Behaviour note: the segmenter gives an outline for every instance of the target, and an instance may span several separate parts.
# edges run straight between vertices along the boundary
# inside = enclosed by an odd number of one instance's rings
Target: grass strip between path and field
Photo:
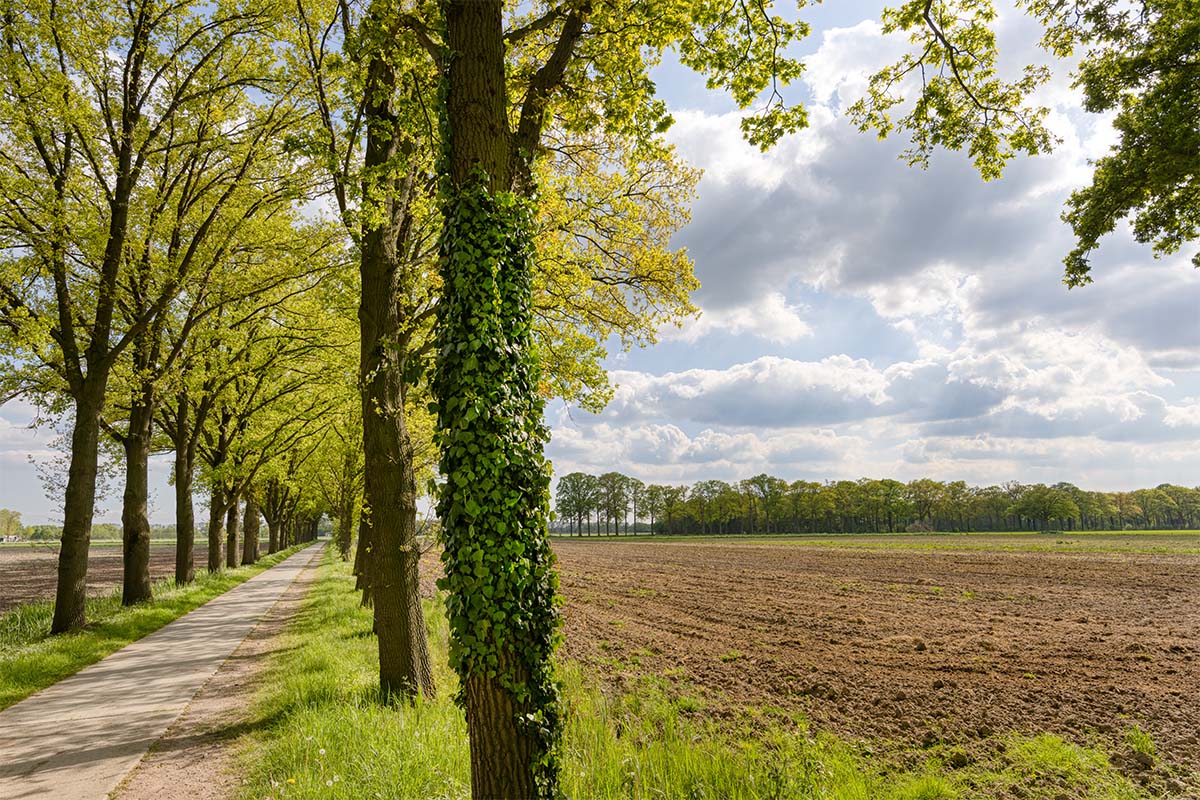
[[[1115,770],[1102,753],[1051,736],[1005,737],[994,762],[953,766],[955,753],[921,753],[908,768],[898,767],[866,747],[812,731],[802,719],[774,710],[748,710],[742,720],[719,727],[703,715],[703,700],[670,691],[665,682],[650,680],[614,695],[591,686],[575,664],[563,669],[568,717],[565,742],[563,788],[568,798],[604,800],[647,800],[655,798],[886,800],[968,800],[1004,797],[1127,800],[1150,797]],[[439,696],[408,707],[386,708],[377,701],[377,653],[369,610],[360,607],[347,567],[328,552],[301,613],[282,634],[284,638],[263,675],[248,730],[239,745],[245,775],[240,797],[351,800],[362,798],[469,798],[469,756],[464,716],[452,700],[456,679],[447,666],[447,625],[438,603],[425,603]]]
[[[53,613],[53,601],[39,601],[21,605],[0,615],[0,709],[5,708],[73,674],[186,614],[277,563],[307,545],[299,545],[260,558],[255,564],[215,573],[199,572],[193,583],[177,587],[173,578],[156,581],[153,586],[153,600],[130,607],[121,606],[121,590],[87,600],[87,623],[83,630],[73,633],[53,636],[49,634]]]

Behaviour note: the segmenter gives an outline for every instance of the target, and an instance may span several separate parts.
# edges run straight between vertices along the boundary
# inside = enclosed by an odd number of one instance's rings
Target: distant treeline
[[[1193,529],[1200,527],[1200,489],[1168,484],[1125,492],[1088,491],[1067,483],[1049,485],[1012,482],[979,488],[960,481],[866,479],[821,483],[801,480],[793,482],[762,474],[734,483],[716,480],[701,481],[690,486],[650,485],[613,471],[599,476],[576,472],[562,476],[557,486],[555,532],[582,535],[612,533],[710,534],[935,531]]]
[[[62,526],[42,524],[38,525],[18,525],[6,534],[15,535],[33,541],[59,541],[62,535]],[[115,541],[123,538],[121,525],[109,523],[96,523],[92,525],[91,541]],[[177,528],[173,523],[165,525],[150,525],[151,540],[175,540]],[[319,535],[330,535],[332,523],[323,516],[318,522],[317,529]]]
[[[29,540],[38,541],[56,541],[61,539],[63,529],[61,525],[49,525],[43,524],[23,526],[22,535]],[[91,534],[91,541],[122,540],[122,529],[119,524],[105,523],[93,523]],[[150,530],[152,539],[165,539],[174,540],[176,536],[176,525],[170,525],[151,525]]]

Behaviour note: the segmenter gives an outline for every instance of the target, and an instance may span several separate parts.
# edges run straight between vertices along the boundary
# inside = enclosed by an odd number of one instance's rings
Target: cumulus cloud
[[[819,475],[841,469],[846,460],[866,447],[863,437],[838,434],[827,428],[767,432],[744,430],[734,431],[705,428],[690,436],[676,425],[659,423],[627,424],[597,422],[581,424],[565,416],[558,419],[548,453],[554,462],[557,476],[578,470],[598,473],[616,469],[649,481],[663,482],[694,481],[698,476],[735,480],[771,465],[791,475]]]
[[[803,306],[788,303],[782,292],[769,291],[753,306],[740,306],[709,311],[703,310],[699,317],[685,322],[682,328],[667,328],[662,333],[662,338],[694,343],[708,335],[750,335],[770,342],[790,343],[812,335],[812,329],[802,316]]]
[[[1002,180],[983,183],[963,154],[938,153],[927,170],[911,169],[897,157],[905,144],[858,133],[839,113],[864,90],[870,71],[894,58],[902,44],[883,36],[877,22],[868,20],[822,32],[819,48],[807,60],[810,126],[765,155],[741,140],[738,114],[677,110],[672,137],[685,157],[705,170],[691,225],[678,237],[696,261],[703,317],[668,337],[673,347],[691,346],[696,369],[637,369],[637,354],[613,377],[619,388],[606,413],[555,432],[555,448],[579,463],[603,463],[606,443],[634,464],[693,480],[740,466],[749,471],[774,468],[794,477],[814,466],[833,478],[861,474],[930,475],[988,482],[1003,479],[1069,479],[1116,487],[1147,480],[1184,480],[1200,468],[1200,314],[1200,275],[1181,258],[1156,259],[1120,229],[1094,258],[1095,285],[1069,292],[1061,285],[1061,257],[1071,248],[1071,234],[1059,216],[1067,195],[1091,176],[1089,163],[1114,141],[1109,119],[1082,114],[1065,69],[1039,94],[1063,143],[1050,157],[1014,159]],[[1034,56],[1030,23],[1015,15],[1002,21],[1001,44],[1017,63]],[[734,356],[714,343],[748,341],[735,352],[772,352],[773,356]]]
[[[629,371],[613,371],[612,378],[617,387],[605,418],[625,420],[661,419],[730,426],[775,427],[828,424],[873,415],[875,409],[887,402],[885,375],[866,360],[839,355],[812,362],[767,356],[721,369],[695,369],[658,375]]]

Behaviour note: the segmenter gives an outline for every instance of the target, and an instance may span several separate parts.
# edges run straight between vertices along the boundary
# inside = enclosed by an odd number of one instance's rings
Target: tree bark
[[[220,571],[223,563],[222,552],[222,534],[227,505],[223,489],[218,483],[214,483],[211,495],[210,506],[210,513],[207,533],[208,553],[207,566],[208,572],[213,573]]]
[[[360,518],[358,542],[356,548],[356,556],[354,570],[356,578],[356,589],[362,592],[362,606],[368,607],[372,605],[371,582],[371,569],[373,562],[371,555],[372,547],[372,531],[368,516],[365,512]]]
[[[230,502],[227,513],[226,526],[226,566],[231,569],[240,566],[238,543],[239,525],[239,497],[235,494],[229,498]]]
[[[101,414],[108,375],[88,375],[76,399],[76,414],[72,433],[71,458],[65,495],[63,531],[59,555],[55,605],[51,633],[62,633],[81,628],[85,623],[86,605],[86,580],[98,466],[98,446]]]
[[[451,630],[469,654],[459,668],[470,742],[473,798],[546,798],[558,796],[558,698],[546,671],[552,658],[555,619],[552,582],[537,578],[554,563],[547,539],[548,486],[537,477],[546,432],[529,429],[528,421],[543,414],[533,366],[528,357],[532,286],[530,250],[522,244],[533,235],[519,213],[501,212],[502,195],[532,196],[529,162],[540,136],[545,96],[556,79],[552,74],[568,51],[558,45],[544,67],[531,80],[516,132],[510,131],[503,26],[504,0],[443,0],[449,64],[444,87],[444,127],[448,133],[447,167],[451,194],[444,207],[443,294],[437,307],[441,351],[467,347],[474,329],[489,330],[489,343],[470,349],[471,356],[441,360],[435,385],[440,406],[441,470],[452,484],[456,475],[473,474],[492,487],[482,506],[523,508],[522,514],[498,529],[491,516],[477,517],[470,487],[448,488],[439,501],[446,545],[446,573],[455,588],[448,602],[470,616],[481,598],[471,595],[468,560],[460,555],[466,549],[499,552],[511,543],[521,546],[512,571],[527,581],[489,578],[494,595],[484,600],[487,608],[522,608],[522,620],[501,619],[489,627],[480,645],[463,639],[464,631]],[[485,385],[491,379],[503,385],[502,410],[470,416],[445,411],[461,387]],[[456,248],[465,247],[453,228],[470,219],[474,231],[485,225],[504,247],[489,244],[486,256],[496,273]],[[464,444],[481,435],[509,450],[477,456]],[[579,20],[572,11],[563,22],[565,38]],[[482,287],[489,278],[495,281],[495,294]]]
[[[399,186],[387,185],[383,189],[381,222],[364,226],[360,262],[360,394],[362,406],[365,483],[365,500],[373,533],[371,556],[372,591],[379,648],[380,687],[384,698],[408,699],[419,692],[431,698],[435,690],[417,576],[416,489],[412,447],[405,420],[403,370],[408,335],[398,307],[401,252],[396,249],[406,224],[407,198],[397,197]],[[379,53],[369,61],[364,113],[367,129],[364,172],[364,194],[371,197],[367,181],[378,180],[386,164],[396,171],[405,144],[391,102],[397,83],[392,65]]]
[[[175,444],[175,464],[176,536],[175,579],[177,586],[193,582],[194,576],[195,515],[192,494],[193,478],[194,474],[192,456],[186,437],[181,434]]]
[[[148,517],[148,463],[153,414],[152,393],[144,389],[131,405],[127,432],[123,442],[126,460],[126,476],[122,513],[123,539],[123,579],[122,604],[127,606],[150,600],[152,595],[149,566],[150,554],[150,527]]]
[[[242,529],[243,543],[242,564],[254,564],[257,560],[260,523],[258,506],[253,499],[248,497],[245,504],[244,519]]]
[[[478,800],[497,798],[516,800],[542,797],[537,788],[531,765],[537,760],[533,737],[513,734],[520,729],[513,724],[520,714],[529,711],[525,704],[515,703],[511,693],[502,689],[495,678],[479,675],[468,678],[466,695],[471,761],[472,797]],[[523,683],[521,671],[506,650],[499,655],[501,671],[515,667],[518,684]]]

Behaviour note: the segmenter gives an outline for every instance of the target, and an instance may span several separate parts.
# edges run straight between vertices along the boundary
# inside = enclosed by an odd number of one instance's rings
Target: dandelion
[[[327,787],[332,787],[333,785],[333,781],[331,780],[327,780],[326,783]]]
[[[293,778],[288,778],[287,781],[288,784],[295,784],[296,780]]]
[[[325,755],[326,754],[326,750],[323,748],[322,747],[319,751],[320,756],[321,755]]]

